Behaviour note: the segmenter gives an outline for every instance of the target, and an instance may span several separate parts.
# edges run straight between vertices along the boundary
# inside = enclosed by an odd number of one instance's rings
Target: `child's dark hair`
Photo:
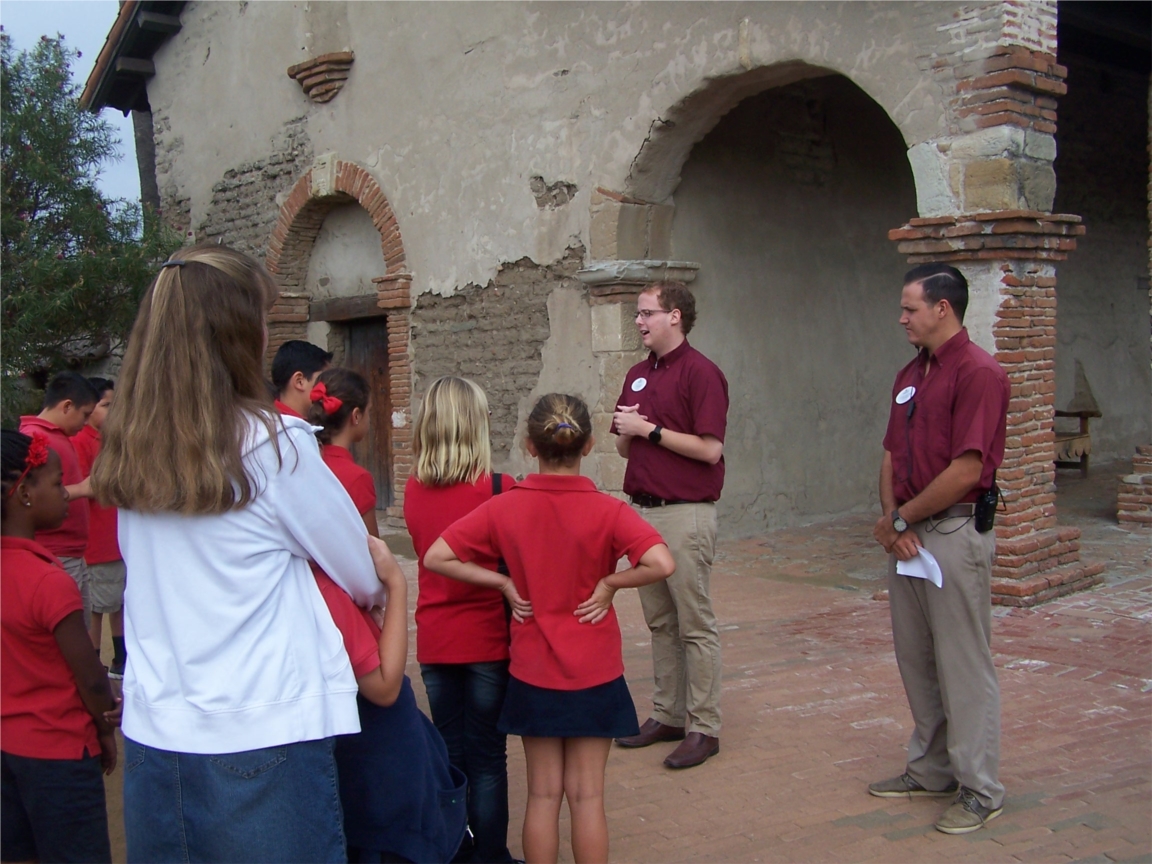
[[[88,382],[102,399],[105,393],[109,391],[114,391],[114,380],[101,377],[88,377]]]
[[[300,372],[308,380],[319,371],[327,367],[333,358],[333,354],[311,343],[301,340],[289,340],[280,346],[275,355],[271,367],[271,377],[278,394],[283,392],[296,372]]]
[[[2,465],[0,469],[0,479],[3,485],[3,494],[7,495],[10,485],[15,482],[24,471],[26,463],[31,438],[15,430],[5,429],[0,431],[2,438],[0,442],[0,461]]]
[[[55,374],[46,387],[42,410],[50,409],[66,400],[70,400],[77,406],[95,405],[99,401],[100,395],[83,375],[71,371],[65,371]]]
[[[323,428],[316,434],[321,443],[330,444],[333,435],[343,428],[353,410],[358,407],[362,412],[367,410],[370,392],[366,380],[356,372],[342,367],[332,367],[321,373],[313,390],[313,401],[308,413],[308,422]]]
[[[541,458],[546,462],[570,465],[581,455],[582,450],[592,434],[592,424],[588,407],[583,400],[574,395],[551,393],[540,398],[529,416],[527,423],[527,433]]]

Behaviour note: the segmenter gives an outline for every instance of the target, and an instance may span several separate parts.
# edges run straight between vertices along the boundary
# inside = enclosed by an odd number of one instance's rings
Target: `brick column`
[[[268,319],[269,340],[265,357],[265,367],[269,369],[276,352],[283,343],[295,339],[306,340],[310,297],[306,294],[287,292],[282,292],[269,312]]]
[[[1029,606],[1101,583],[1102,564],[1085,564],[1079,560],[1079,529],[1056,526],[1054,447],[1056,308],[1055,262],[1065,259],[1084,230],[1079,217],[1018,210],[915,219],[888,234],[911,264],[947,262],[964,271],[973,289],[967,321],[973,341],[992,349],[1012,384],[1005,458],[996,478],[1004,499],[996,521],[997,553],[993,571],[992,602],[1002,605]]]
[[[413,466],[411,401],[412,383],[410,348],[411,318],[411,274],[404,272],[373,278],[377,289],[378,307],[389,310],[386,321],[388,344],[388,366],[392,421],[391,437],[393,485],[393,505],[387,508],[387,519],[391,527],[403,529],[403,501],[405,485]]]

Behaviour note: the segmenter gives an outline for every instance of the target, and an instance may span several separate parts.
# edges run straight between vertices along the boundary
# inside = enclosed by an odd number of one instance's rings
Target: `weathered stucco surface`
[[[1053,207],[1056,145],[1049,123],[997,125],[964,108],[965,92],[1000,48],[1054,54],[1056,5],[1045,3],[522,3],[191,2],[181,14],[182,30],[156,53],[157,75],[147,83],[156,134],[158,182],[166,210],[201,238],[219,238],[260,255],[294,184],[313,166],[351,165],[367,171],[396,221],[385,248],[401,279],[411,279],[411,343],[403,348],[416,396],[435,374],[465,374],[480,380],[492,396],[494,445],[499,467],[521,473],[531,468],[519,442],[534,397],[550,390],[578,391],[594,408],[600,442],[585,471],[608,488],[619,489],[624,463],[613,453],[606,422],[625,367],[638,357],[628,305],[603,304],[574,274],[592,259],[676,259],[697,262],[700,323],[691,340],[720,363],[733,387],[723,531],[740,534],[871,505],[890,382],[910,353],[896,320],[902,261],[885,234],[911,217]],[[292,311],[312,300],[369,294],[383,267],[380,235],[355,194],[342,197],[327,214],[306,265],[292,276]],[[284,70],[303,60],[346,49],[356,52],[349,79],[335,100],[314,105]],[[997,265],[970,263],[973,296],[968,323],[974,340],[991,350],[1002,277]],[[1083,323],[1060,332],[1086,345],[1104,331],[1099,311],[1084,312]],[[310,322],[307,336],[322,344],[341,342],[341,326]],[[1102,447],[1139,432],[1129,421],[1122,431],[1101,428]],[[407,293],[388,319],[407,334]],[[1117,306],[1111,321],[1127,335],[1127,310]],[[1076,311],[1076,279],[1060,301]],[[1125,334],[1100,353],[1126,350]]]
[[[906,264],[885,245],[887,227],[915,206],[913,182],[900,136],[882,110],[847,79],[837,76],[803,81],[744,100],[695,148],[683,170],[673,231],[673,254],[702,264],[693,288],[698,299],[699,323],[688,339],[721,366],[729,380],[731,404],[726,452],[727,476],[720,520],[729,532],[741,533],[817,518],[872,504],[894,373],[913,356],[898,321],[900,288]]]

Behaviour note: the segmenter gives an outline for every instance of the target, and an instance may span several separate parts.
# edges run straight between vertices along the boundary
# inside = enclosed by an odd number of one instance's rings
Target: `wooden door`
[[[371,396],[368,410],[370,430],[364,440],[352,449],[356,462],[369,470],[375,479],[378,509],[384,509],[393,503],[393,475],[391,459],[391,423],[392,407],[390,397],[388,359],[388,336],[385,316],[347,321],[347,344],[344,365],[360,374],[367,380]]]

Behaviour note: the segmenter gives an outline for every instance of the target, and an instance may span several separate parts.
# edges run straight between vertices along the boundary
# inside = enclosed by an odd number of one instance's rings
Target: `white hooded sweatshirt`
[[[119,542],[128,572],[125,596],[125,629],[128,660],[124,682],[123,735],[141,744],[165,750],[203,754],[231,753],[358,732],[356,683],[343,643],[307,563],[313,560],[362,606],[382,605],[385,598],[367,547],[365,526],[346,491],[322,460],[312,427],[301,419],[285,416],[277,426],[281,465],[264,424],[252,418],[243,462],[258,491],[248,506],[219,515],[190,516],[119,511]]]

